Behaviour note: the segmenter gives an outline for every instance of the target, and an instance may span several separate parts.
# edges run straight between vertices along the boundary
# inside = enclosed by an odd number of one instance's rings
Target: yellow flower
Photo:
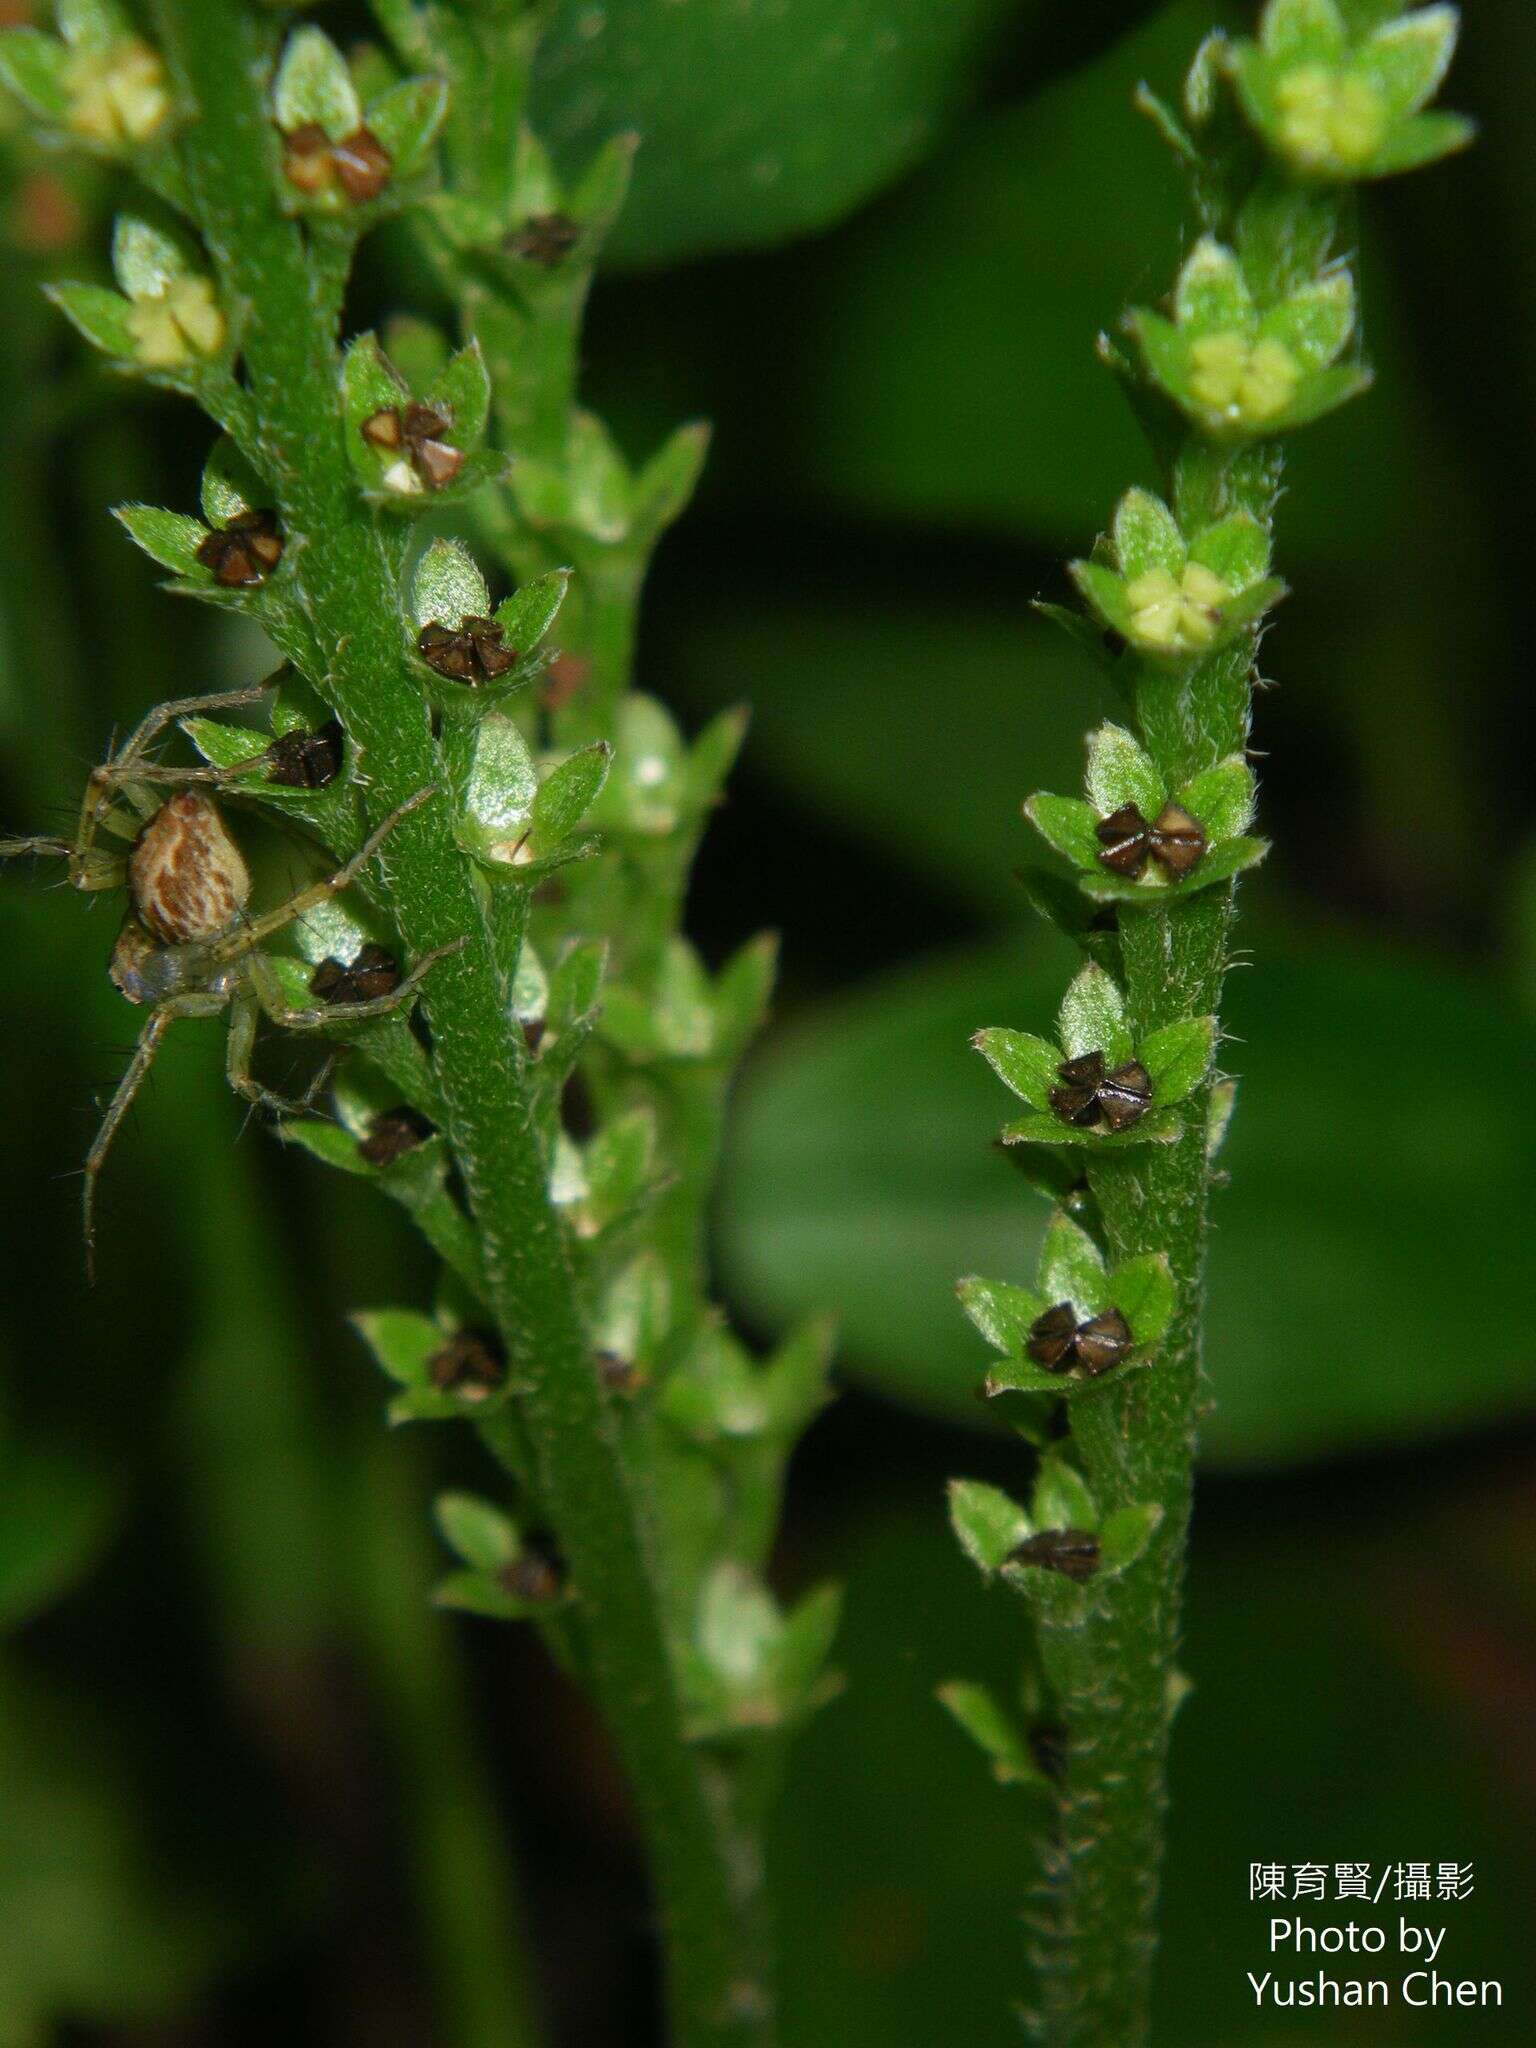
[[[74,52],[63,77],[71,101],[66,122],[71,131],[90,141],[111,147],[143,143],[159,130],[171,111],[172,102],[164,66],[154,50],[136,38],[117,43],[111,50],[83,49]]]
[[[1232,425],[1257,426],[1280,414],[1293,398],[1299,379],[1299,369],[1284,345],[1272,338],[1253,340],[1236,331],[1225,331],[1196,339],[1189,350],[1194,367],[1189,390],[1201,406]]]
[[[228,326],[210,279],[202,276],[185,276],[172,280],[162,292],[132,302],[127,322],[134,339],[134,359],[146,369],[168,370],[183,367],[197,355],[213,355],[224,345]]]
[[[1378,92],[1363,78],[1317,66],[1301,66],[1282,75],[1275,88],[1280,144],[1299,170],[1348,173],[1359,169],[1374,156],[1386,137],[1390,115]]]
[[[1177,580],[1169,569],[1159,567],[1145,572],[1126,584],[1126,597],[1131,609],[1133,634],[1137,641],[1162,653],[1187,654],[1199,652],[1214,642],[1220,623],[1220,608],[1231,593],[1214,573],[1198,563],[1188,563]]]

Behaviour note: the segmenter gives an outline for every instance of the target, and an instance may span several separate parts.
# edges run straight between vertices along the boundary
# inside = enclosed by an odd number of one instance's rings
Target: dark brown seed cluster
[[[195,559],[213,573],[214,580],[220,587],[234,589],[258,587],[279,562],[285,548],[274,511],[265,509],[249,509],[236,515],[224,526],[210,531],[195,550]]]
[[[341,770],[343,734],[339,721],[332,720],[317,730],[296,728],[274,739],[266,750],[266,779],[270,784],[313,791],[328,786]]]
[[[427,1372],[431,1384],[440,1392],[452,1394],[469,1403],[484,1401],[501,1388],[505,1378],[506,1362],[504,1349],[493,1331],[465,1327],[457,1331],[428,1361]]]
[[[370,943],[364,946],[349,965],[329,956],[315,968],[309,983],[311,992],[323,1002],[334,1005],[347,1005],[371,1001],[390,994],[399,986],[401,975],[398,963],[381,945]]]
[[[392,158],[369,128],[362,125],[334,144],[319,123],[310,122],[284,135],[283,170],[288,183],[307,197],[320,197],[339,187],[351,204],[361,204],[377,198],[389,183],[392,172]]]
[[[403,1105],[375,1114],[370,1121],[367,1136],[358,1143],[359,1156],[368,1164],[377,1168],[387,1167],[424,1143],[435,1134],[435,1128],[428,1119],[409,1107]]]
[[[548,1604],[559,1598],[565,1589],[565,1572],[559,1559],[543,1547],[529,1546],[496,1575],[503,1590],[516,1599],[536,1605]]]
[[[514,667],[519,657],[518,650],[505,645],[503,629],[493,620],[469,614],[457,629],[433,622],[421,629],[417,643],[419,653],[428,666],[445,678],[474,685],[498,678]]]
[[[1128,1355],[1133,1345],[1132,1331],[1123,1314],[1114,1308],[1079,1323],[1072,1305],[1065,1301],[1045,1311],[1030,1327],[1025,1346],[1028,1357],[1048,1372],[1092,1378],[1110,1370]]]
[[[382,407],[362,421],[359,430],[364,440],[382,456],[402,455],[419,480],[430,490],[441,490],[456,479],[465,459],[462,451],[442,438],[452,427],[451,415],[414,400],[404,407]]]
[[[529,216],[520,227],[507,236],[505,246],[511,255],[551,270],[566,258],[581,238],[580,224],[557,210]]]
[[[1084,1583],[1095,1575],[1099,1567],[1101,1555],[1099,1540],[1094,1533],[1080,1529],[1044,1530],[1027,1539],[1010,1554],[1008,1562],[1054,1571],[1079,1584]]]
[[[599,1382],[605,1391],[625,1395],[633,1393],[641,1383],[641,1372],[636,1362],[609,1351],[601,1351],[596,1354],[596,1365]]]
[[[1101,865],[1130,880],[1141,876],[1150,857],[1172,881],[1182,879],[1196,868],[1207,851],[1207,838],[1199,822],[1172,802],[1165,804],[1155,820],[1149,823],[1134,803],[1126,804],[1100,821],[1095,830],[1102,849],[1097,857]]]
[[[1107,1072],[1103,1052],[1096,1050],[1064,1062],[1058,1069],[1060,1085],[1049,1090],[1049,1107],[1061,1121],[1075,1127],[1090,1127],[1102,1121],[1112,1131],[1121,1131],[1135,1125],[1151,1106],[1152,1082],[1145,1066],[1135,1059]]]

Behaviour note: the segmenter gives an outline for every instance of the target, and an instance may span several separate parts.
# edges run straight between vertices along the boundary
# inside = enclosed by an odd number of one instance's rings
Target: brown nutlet
[[[500,1389],[505,1379],[506,1359],[500,1340],[493,1331],[466,1327],[458,1330],[428,1361],[427,1374],[430,1382],[439,1392],[450,1393],[467,1402],[482,1402]]]
[[[232,517],[224,526],[208,532],[195,551],[195,560],[211,571],[218,586],[233,589],[258,587],[281,559],[285,547],[274,512],[268,508],[246,510]]]
[[[369,1165],[378,1168],[388,1167],[435,1135],[435,1126],[424,1116],[404,1104],[374,1115],[370,1121],[367,1135],[358,1145],[359,1156]]]
[[[1079,1584],[1090,1580],[1099,1569],[1101,1554],[1098,1537],[1092,1532],[1074,1528],[1041,1531],[1022,1542],[1010,1554],[1007,1562],[1054,1571]]]
[[[266,750],[266,780],[278,786],[316,791],[327,786],[338,776],[342,764],[343,732],[339,721],[333,719],[316,730],[296,728],[275,738]]]
[[[398,964],[385,948],[375,943],[365,944],[350,965],[328,956],[315,969],[310,979],[310,992],[327,1004],[344,1005],[373,1001],[390,994],[399,986],[401,975]]]

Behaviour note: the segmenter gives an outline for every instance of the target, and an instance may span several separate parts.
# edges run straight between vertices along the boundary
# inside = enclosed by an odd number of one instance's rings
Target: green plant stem
[[[440,796],[401,820],[381,860],[390,904],[412,955],[463,940],[462,950],[433,970],[427,1000],[450,1137],[481,1238],[489,1296],[537,1462],[538,1478],[579,1595],[584,1669],[624,1758],[647,1827],[669,1954],[673,2039],[684,2048],[772,2039],[758,1851],[711,1770],[683,1738],[676,1684],[665,1638],[648,1508],[636,1495],[589,1351],[526,1102],[520,1034],[507,1027],[505,995],[470,870],[452,837],[446,801]],[[336,339],[311,298],[303,237],[276,205],[272,136],[259,91],[271,40],[239,0],[154,0],[160,38],[186,103],[198,114],[183,143],[188,179],[224,294],[247,317],[243,357],[263,455],[278,492],[308,610],[333,649],[323,687],[358,749],[374,821],[440,779],[425,703],[407,664],[396,582],[384,544],[351,485],[338,416]]]
[[[1088,1168],[1112,1263],[1159,1251],[1168,1256],[1176,1288],[1176,1310],[1152,1372],[1132,1375],[1075,1404],[1072,1432],[1100,1513],[1156,1502],[1163,1516],[1144,1556],[1069,1621],[1042,1616],[1041,1650],[1068,1738],[1056,1830],[1048,1855],[1046,1899],[1033,1924],[1039,1991],[1036,2037],[1054,2048],[1140,2048],[1150,2037],[1151,1983],[1167,1803],[1166,1767],[1202,1378],[1204,1275],[1210,1182],[1207,1084],[1184,1106],[1184,1133],[1176,1142],[1105,1156]],[[1128,1017],[1135,1040],[1181,1018],[1217,1014],[1226,970],[1235,892],[1229,883],[1162,911],[1123,907],[1118,921]],[[1190,670],[1144,669],[1135,704],[1143,739],[1172,787],[1247,746],[1256,642],[1251,635]],[[1191,446],[1178,466],[1176,494],[1184,516],[1205,521],[1239,507],[1268,525],[1279,480],[1279,457],[1267,450],[1222,466]]]

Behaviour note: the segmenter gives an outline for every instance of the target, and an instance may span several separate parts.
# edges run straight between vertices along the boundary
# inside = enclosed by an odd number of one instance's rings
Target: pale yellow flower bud
[[[84,49],[74,52],[63,78],[71,100],[66,124],[73,133],[109,148],[146,142],[160,129],[171,112],[172,102],[165,69],[157,53],[139,39],[129,39],[108,50]]]

